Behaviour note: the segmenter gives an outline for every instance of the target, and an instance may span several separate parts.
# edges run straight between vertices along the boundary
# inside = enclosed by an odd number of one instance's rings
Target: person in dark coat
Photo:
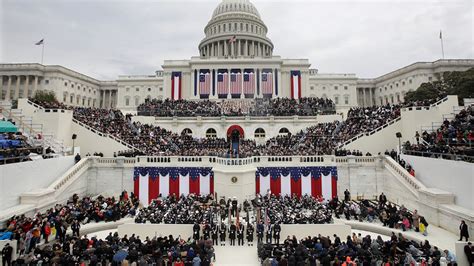
[[[2,263],[4,266],[6,265],[10,266],[11,264],[13,249],[8,242],[4,247],[1,252],[2,258]]]
[[[200,225],[196,222],[193,226],[193,238],[195,241],[199,240],[200,236]]]
[[[210,235],[211,229],[209,224],[205,224],[203,231],[203,235],[205,240],[206,240],[210,239]]]
[[[73,236],[75,236],[79,237],[79,233],[81,225],[80,224],[77,220],[74,220],[74,221],[71,226],[71,229],[73,233]]]
[[[225,246],[226,238],[226,227],[224,223],[221,223],[220,227],[219,228],[219,234],[221,246]]]
[[[280,237],[281,227],[279,223],[277,223],[274,227],[273,232],[274,230],[273,236],[275,240],[275,243],[278,244],[279,244]]]
[[[266,243],[268,244],[272,244],[272,232],[273,228],[271,224],[269,224],[266,232]]]
[[[252,224],[248,223],[246,233],[246,235],[248,246],[253,246],[254,230],[254,228]]]
[[[350,193],[347,188],[344,192],[344,201],[346,202],[350,201]]]
[[[463,241],[462,240],[464,237],[466,242],[467,242],[469,238],[469,234],[468,227],[464,220],[462,220],[460,226],[459,225],[460,233],[460,237],[459,241]]]
[[[218,226],[214,224],[212,227],[212,232],[211,236],[212,234],[213,245],[217,245],[218,243],[218,235],[219,233]]]
[[[230,244],[231,246],[235,246],[236,230],[237,230],[236,226],[232,221],[232,223],[229,229],[229,234]]]
[[[474,256],[473,258],[474,251],[474,247],[471,242],[468,242],[467,245],[464,246],[464,252],[466,256],[469,263],[469,266],[472,266],[474,263]]]
[[[237,233],[238,245],[240,246],[244,244],[244,235],[245,229],[244,231],[244,226],[243,224],[239,224],[239,229],[238,227]]]
[[[264,230],[264,226],[262,222],[259,222],[257,225],[257,235],[258,243],[261,243],[263,240]]]

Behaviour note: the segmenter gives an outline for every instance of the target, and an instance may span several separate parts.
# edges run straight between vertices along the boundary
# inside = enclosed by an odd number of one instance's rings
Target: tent
[[[10,122],[8,121],[0,121],[0,133],[6,133],[13,132],[13,133],[17,132],[17,127]]]

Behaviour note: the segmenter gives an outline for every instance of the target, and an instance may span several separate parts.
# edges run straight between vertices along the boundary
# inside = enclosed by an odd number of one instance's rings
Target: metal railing
[[[458,161],[463,161],[467,162],[474,163],[474,156],[462,155],[458,154],[446,153],[438,153],[422,151],[405,150],[402,154],[408,155],[424,157],[432,158],[437,159],[453,160]]]

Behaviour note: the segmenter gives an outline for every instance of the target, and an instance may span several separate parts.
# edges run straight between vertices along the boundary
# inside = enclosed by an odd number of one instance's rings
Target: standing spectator
[[[11,264],[12,255],[13,249],[9,244],[8,242],[2,250],[2,262],[3,266],[8,265],[10,266]]]
[[[81,157],[79,153],[77,153],[75,157],[75,163],[77,164],[81,159]]]
[[[231,226],[230,224],[229,233],[230,245],[233,246],[235,246],[236,230],[236,225],[232,222]]]
[[[78,221],[79,220],[74,220],[74,221],[71,226],[71,229],[73,233],[73,236],[75,236],[79,237],[79,233],[81,225],[80,224]]]
[[[469,236],[468,227],[464,220],[462,220],[460,226],[459,225],[460,233],[460,237],[459,241],[462,241],[463,237],[465,238],[465,241],[468,241]]]
[[[469,266],[472,266],[474,262],[474,256],[473,258],[474,251],[474,247],[471,242],[468,242],[467,245],[464,246],[464,252],[466,256],[469,263]]]
[[[350,193],[347,188],[344,192],[344,199],[346,202],[350,201]]]

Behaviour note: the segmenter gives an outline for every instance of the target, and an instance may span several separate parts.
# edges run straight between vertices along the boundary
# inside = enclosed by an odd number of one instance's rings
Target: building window
[[[148,92],[152,91],[151,90],[151,88],[148,88]]]
[[[64,86],[68,87],[66,86],[68,85],[67,82],[66,83],[65,81]]]
[[[206,138],[215,138],[217,137],[217,133],[215,129],[211,128],[209,128],[206,132]]]
[[[336,105],[339,104],[339,98],[340,97],[336,96],[335,96],[334,100],[335,98],[335,103]]]
[[[412,84],[412,80],[410,78],[409,83],[410,84]]]
[[[138,88],[136,88],[136,92],[139,92],[140,89]]]
[[[314,87],[312,86],[311,85],[310,90],[314,90]]]
[[[45,84],[49,84],[49,80],[45,80]]]
[[[127,96],[125,99],[125,105],[128,106],[130,105],[130,100]]]
[[[337,90],[338,90],[338,86],[335,86],[334,89]]]
[[[290,134],[290,132],[287,128],[283,127],[285,128],[281,128],[279,131],[279,135],[282,136],[286,136]]]
[[[192,131],[191,129],[187,128],[185,128],[182,132],[181,134],[183,135],[187,135],[191,136],[193,132]]]
[[[323,86],[323,90],[327,89],[325,88],[327,87]]]
[[[259,128],[255,130],[254,135],[255,138],[265,138],[265,130],[263,128]]]
[[[126,92],[129,92],[130,90],[131,89],[127,87],[126,90]]]
[[[402,85],[403,86],[405,86],[405,82],[403,80]]]
[[[431,76],[427,78],[429,79],[427,80],[432,81],[432,77]]]
[[[349,96],[344,96],[344,101],[345,105],[348,105],[349,103]]]
[[[344,90],[348,90],[348,87],[346,86],[344,86]]]
[[[159,91],[162,92],[163,90],[162,86],[161,88],[160,86]]]
[[[139,104],[139,99],[140,101],[139,97],[135,97],[135,106],[138,106]]]

